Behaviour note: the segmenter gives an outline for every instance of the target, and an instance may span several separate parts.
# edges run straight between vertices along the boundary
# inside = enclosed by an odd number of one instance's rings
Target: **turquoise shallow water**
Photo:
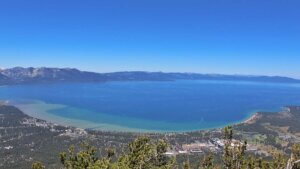
[[[202,81],[149,82],[121,82],[99,83],[81,83],[30,85],[4,86],[0,87],[0,99],[13,101],[18,104],[30,104],[32,100],[38,100],[46,103],[66,105],[62,107],[48,110],[47,113],[63,118],[81,120],[102,126],[102,124],[108,124],[126,128],[156,131],[187,131],[217,127],[223,126],[227,124],[235,123],[243,120],[256,111],[276,111],[280,110],[282,106],[291,105],[300,105],[300,84],[294,84],[263,83],[247,82],[218,81]],[[32,111],[39,112],[32,106]],[[104,129],[110,129],[110,127]]]

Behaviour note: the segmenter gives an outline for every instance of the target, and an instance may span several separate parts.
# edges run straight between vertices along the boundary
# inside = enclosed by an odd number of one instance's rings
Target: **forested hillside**
[[[185,165],[186,167],[197,168],[204,166],[212,166],[225,167],[234,161],[234,165],[248,165],[255,166],[260,165],[273,166],[279,163],[283,166],[287,165],[287,160],[291,158],[291,154],[297,154],[299,139],[299,126],[297,122],[299,121],[300,108],[296,106],[291,106],[282,111],[277,113],[265,112],[258,113],[249,120],[244,123],[235,125],[231,128],[227,128],[227,133],[222,129],[216,129],[182,133],[144,133],[114,132],[90,130],[58,125],[28,116],[13,106],[8,106],[3,103],[0,107],[0,168],[10,169],[19,168],[31,168],[33,163],[37,161],[41,162],[46,168],[54,169],[73,164],[73,160],[84,154],[84,158],[93,156],[94,161],[92,165],[100,163],[106,166],[115,166],[124,165],[130,168],[132,164],[141,163],[146,159],[147,163],[151,162],[152,167],[159,167],[156,160],[162,159],[167,160],[168,168],[169,166],[181,168]],[[67,151],[73,144],[75,148],[73,152]],[[143,153],[141,157],[136,157],[136,153]],[[131,162],[132,158],[138,160],[138,162]],[[292,161],[299,158],[294,155]],[[66,152],[61,157],[60,152]],[[224,158],[224,153],[226,153],[228,157]],[[80,148],[84,142],[85,147]],[[34,166],[41,166],[38,163]],[[145,150],[147,155],[143,154]],[[92,154],[85,154],[92,152]]]

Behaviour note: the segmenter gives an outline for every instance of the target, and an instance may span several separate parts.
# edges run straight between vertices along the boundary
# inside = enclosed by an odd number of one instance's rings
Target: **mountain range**
[[[256,76],[234,75],[209,74],[189,73],[172,73],[156,72],[134,71],[117,72],[109,73],[97,73],[93,72],[81,71],[77,69],[67,68],[45,68],[47,67],[35,68],[31,67],[27,68],[19,67],[4,69],[0,69],[0,84],[4,85],[15,84],[42,83],[72,82],[97,82],[120,81],[163,81],[186,80],[221,80],[242,81],[265,82],[292,83],[300,83],[300,80],[287,77],[275,76]]]

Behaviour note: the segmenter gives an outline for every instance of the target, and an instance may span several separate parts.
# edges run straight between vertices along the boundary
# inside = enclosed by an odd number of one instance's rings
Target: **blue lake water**
[[[283,106],[290,105],[300,105],[300,84],[265,83],[247,82],[221,81],[208,81],[202,80],[200,81],[148,82],[120,82],[98,83],[79,83],[57,84],[28,85],[6,86],[0,87],[0,99],[5,100],[38,100],[46,103],[66,105],[66,107],[52,110],[47,113],[64,118],[82,120],[100,125],[104,123],[129,128],[156,131],[187,131],[217,127],[242,121],[257,111],[279,111]]]

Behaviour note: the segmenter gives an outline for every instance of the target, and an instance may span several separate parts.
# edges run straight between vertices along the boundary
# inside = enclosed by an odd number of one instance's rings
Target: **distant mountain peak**
[[[241,81],[270,82],[279,83],[300,83],[300,80],[295,79],[286,77],[276,76],[264,76],[242,75],[233,75],[211,74],[187,73],[171,73],[157,72],[135,71],[128,71],[108,73],[98,73],[83,71],[73,68],[55,68],[41,67],[37,68],[31,67],[26,68],[20,67],[16,67],[8,69],[4,69],[0,71],[0,84],[13,84],[36,83],[45,83],[68,82],[93,82],[116,81],[163,81],[186,80],[218,80]]]

